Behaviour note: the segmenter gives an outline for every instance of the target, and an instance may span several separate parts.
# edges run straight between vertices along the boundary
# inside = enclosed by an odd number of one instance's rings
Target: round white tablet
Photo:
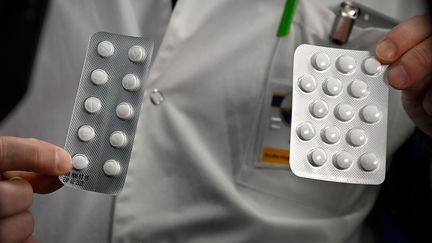
[[[121,119],[126,120],[130,119],[134,117],[134,110],[132,106],[129,103],[123,102],[119,104],[116,109],[116,115]]]
[[[379,161],[377,157],[374,153],[365,153],[367,154],[363,154],[359,159],[359,162],[362,169],[366,171],[373,171],[377,169],[379,165]]]
[[[367,123],[375,123],[379,121],[381,117],[381,113],[376,105],[366,105],[361,111],[361,116],[364,122],[365,121]]]
[[[114,51],[114,47],[112,43],[108,41],[103,41],[99,43],[97,47],[97,52],[100,56],[105,57],[109,57],[113,55]]]
[[[342,103],[342,104],[337,105],[335,109],[335,114],[336,118],[342,121],[347,121],[351,120],[354,116],[354,109],[351,105]]]
[[[335,167],[342,170],[348,169],[352,164],[353,162],[353,158],[351,154],[347,152],[343,151],[334,155],[333,160]]]
[[[349,86],[349,93],[352,97],[357,98],[362,98],[366,97],[369,93],[368,85],[363,81],[359,80],[354,80]]]
[[[91,81],[96,85],[101,85],[106,83],[108,79],[108,75],[104,70],[100,69],[95,69],[97,70],[92,71],[91,76]]]
[[[324,150],[320,148],[315,148],[308,153],[308,160],[312,165],[317,166],[321,166],[326,162],[327,158],[327,156]]]
[[[301,90],[307,93],[309,93],[315,90],[317,86],[316,80],[315,79],[312,75],[306,74],[304,74],[299,78],[298,85]]]
[[[355,59],[352,56],[344,55],[337,59],[336,64],[337,69],[342,73],[346,74],[350,73],[354,71],[356,67],[356,63]]]
[[[375,75],[381,71],[382,67],[381,63],[375,58],[374,57],[370,57],[366,59],[365,59],[363,63],[363,67],[366,74],[371,75]]]
[[[329,126],[322,129],[321,136],[324,142],[328,144],[334,144],[338,142],[340,140],[341,134],[340,130],[337,127],[333,126]]]
[[[125,90],[132,91],[138,90],[140,88],[141,84],[140,80],[139,79],[136,75],[132,74],[128,74],[124,76],[122,80],[122,86],[123,86]]]
[[[99,112],[102,106],[101,102],[98,98],[92,97],[90,97],[86,99],[84,103],[84,107],[87,112],[92,114],[95,113]]]
[[[81,154],[77,154],[73,156],[72,161],[73,168],[75,168],[77,170],[81,170],[87,168],[89,164],[89,160],[88,159],[85,155]]]
[[[137,63],[144,61],[146,58],[146,53],[145,49],[141,46],[135,45],[130,48],[128,52],[128,56],[130,60],[131,61]]]
[[[315,69],[319,71],[323,71],[329,68],[330,66],[330,59],[328,55],[322,52],[321,52],[314,54],[311,59],[311,63]]]
[[[89,141],[95,137],[95,132],[93,128],[91,126],[87,125],[82,125],[78,130],[78,136],[80,140],[84,142],[88,142]]]
[[[104,173],[109,176],[115,176],[120,174],[121,172],[121,167],[119,163],[117,161],[113,160],[107,160],[104,164],[103,169]]]
[[[299,137],[301,139],[305,141],[307,141],[311,139],[315,136],[315,130],[313,126],[310,122],[305,122],[298,125],[296,130]]]
[[[349,144],[356,147],[361,146],[365,144],[367,139],[367,135],[365,131],[361,129],[355,128],[353,129],[351,129],[347,134],[347,140]]]
[[[127,137],[125,133],[120,131],[114,131],[110,136],[110,143],[113,147],[117,148],[121,148],[125,147],[128,143],[128,141]]]
[[[326,94],[330,96],[336,96],[341,93],[342,89],[342,84],[340,80],[336,78],[327,78],[323,83],[323,89]]]
[[[309,109],[310,112],[313,117],[318,118],[322,118],[326,116],[328,114],[329,110],[328,106],[326,102],[321,100],[317,100],[319,101],[314,101],[314,102],[310,104]]]

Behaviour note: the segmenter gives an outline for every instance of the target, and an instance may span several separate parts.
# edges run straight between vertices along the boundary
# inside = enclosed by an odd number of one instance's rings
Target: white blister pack
[[[381,184],[385,178],[386,160],[387,120],[389,87],[386,78],[386,66],[380,64],[369,51],[360,51],[340,49],[308,45],[300,45],[294,54],[293,83],[292,122],[290,152],[290,167],[297,176],[329,181],[360,184]]]
[[[119,193],[123,187],[127,171],[143,97],[144,86],[152,56],[154,43],[151,39],[126,36],[103,32],[97,32],[90,39],[84,63],[65,145],[65,149],[71,154],[73,163],[73,170],[60,177],[61,182],[68,186],[85,190],[114,195]]]

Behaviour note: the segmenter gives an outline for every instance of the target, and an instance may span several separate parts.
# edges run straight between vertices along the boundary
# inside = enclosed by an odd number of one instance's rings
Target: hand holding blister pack
[[[357,51],[306,45],[299,45],[294,55],[292,116],[290,146],[290,168],[297,176],[330,181],[361,184],[381,184],[385,178],[386,162],[387,120],[389,86],[386,80],[386,66],[382,66],[372,55],[369,51]]]
[[[145,38],[125,36],[103,32],[99,32],[93,35],[90,39],[78,89],[65,145],[65,149],[71,154],[73,162],[73,170],[59,178],[63,183],[68,186],[85,190],[109,194],[118,194],[123,187],[127,171],[143,96],[143,86],[147,76],[153,52],[153,41]]]

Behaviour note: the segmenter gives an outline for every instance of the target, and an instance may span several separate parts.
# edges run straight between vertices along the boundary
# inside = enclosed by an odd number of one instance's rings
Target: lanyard
[[[285,6],[284,10],[279,27],[277,35],[279,37],[283,37],[288,35],[290,31],[293,19],[294,19],[296,9],[298,1],[299,0],[287,0]]]
[[[272,80],[277,79],[280,74],[281,67],[277,67],[278,60],[286,58],[280,51],[282,43],[283,37],[287,37],[292,27],[298,2],[298,0],[287,0],[285,4],[284,10],[281,18],[278,30],[276,36],[278,37],[272,56],[270,63],[268,75],[268,80]],[[268,84],[267,84],[264,90],[268,90],[267,89]],[[286,75],[281,75],[284,76]]]

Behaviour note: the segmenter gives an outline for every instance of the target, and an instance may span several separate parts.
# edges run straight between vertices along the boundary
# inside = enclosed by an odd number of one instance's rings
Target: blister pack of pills
[[[385,177],[388,99],[389,87],[386,78],[386,66],[380,64],[369,51],[360,51],[339,49],[308,45],[299,45],[294,55],[293,80],[292,125],[290,151],[290,166],[295,175],[302,177],[339,182],[361,184],[381,184]]]
[[[68,186],[85,190],[115,195],[119,193],[123,187],[127,172],[137,124],[139,117],[144,90],[143,86],[147,76],[153,52],[153,41],[145,38],[126,36],[103,32],[97,32],[90,39],[82,71],[65,145],[65,149],[71,154],[73,162],[73,170],[60,177],[61,182]]]

